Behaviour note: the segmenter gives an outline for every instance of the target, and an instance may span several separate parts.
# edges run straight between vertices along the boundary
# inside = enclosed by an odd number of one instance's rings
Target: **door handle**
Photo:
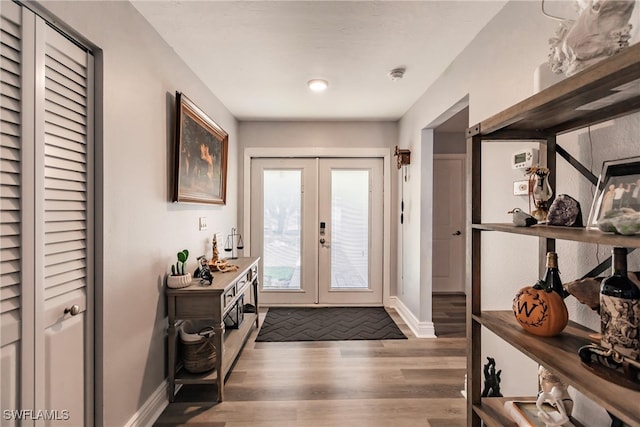
[[[80,311],[79,305],[75,304],[70,307],[65,308],[64,313],[65,314],[69,314],[72,316],[73,316],[77,315]]]
[[[457,236],[462,234],[460,230],[458,230],[454,233],[452,233],[453,236]]]

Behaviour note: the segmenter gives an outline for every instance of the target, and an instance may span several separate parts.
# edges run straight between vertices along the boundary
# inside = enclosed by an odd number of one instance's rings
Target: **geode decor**
[[[581,210],[579,202],[566,194],[561,194],[554,200],[549,209],[547,216],[547,220],[549,225],[573,227],[583,227],[583,223]]]

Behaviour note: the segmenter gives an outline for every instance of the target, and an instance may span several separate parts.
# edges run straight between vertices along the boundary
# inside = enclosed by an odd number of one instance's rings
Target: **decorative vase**
[[[180,288],[186,287],[190,285],[192,280],[190,272],[183,275],[167,275],[167,287],[175,289]]]

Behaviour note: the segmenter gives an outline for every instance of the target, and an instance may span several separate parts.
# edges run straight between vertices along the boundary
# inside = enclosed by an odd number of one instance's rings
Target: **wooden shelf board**
[[[529,396],[531,397],[502,397],[482,398],[480,405],[474,405],[473,407],[474,411],[482,418],[487,427],[517,427],[517,425],[507,413],[504,407],[505,402],[514,400],[517,401],[534,401],[538,398]],[[577,427],[583,427],[583,425],[575,420],[572,419],[572,423]]]
[[[239,329],[225,329],[225,339],[223,344],[225,348],[222,366],[222,371],[225,377],[227,375],[249,336],[252,329],[255,325],[256,313],[245,313],[243,322],[241,324]]]
[[[572,321],[558,337],[538,337],[524,331],[516,321],[511,311],[486,311],[478,315],[473,315],[472,319],[490,330],[535,361],[543,365],[556,374],[563,380],[612,413],[628,424],[632,425],[640,420],[640,392],[625,388],[608,381],[593,374],[582,365],[577,352],[580,347],[591,342],[588,336],[594,332]]]
[[[522,134],[522,139],[526,139],[527,133],[534,137],[542,133],[556,134],[566,132],[634,112],[640,109],[640,97],[634,89],[629,90],[626,99],[614,98],[619,88],[626,84],[637,85],[640,74],[640,43],[636,43],[621,52],[595,64],[588,68],[551,86],[470,128],[466,133],[470,136],[480,134],[485,139],[490,139],[494,136],[500,139],[505,139],[501,133]],[[607,99],[611,101],[597,106],[593,103]]]
[[[487,427],[517,427],[517,425],[507,414],[504,408],[504,402],[508,400],[515,400],[515,398],[483,398],[480,405],[474,405],[472,410],[481,417]]]
[[[489,231],[496,231],[547,238],[552,238],[556,239],[623,247],[632,248],[640,248],[640,235],[626,236],[610,233],[605,233],[598,230],[568,227],[552,226],[542,224],[529,227],[517,227],[512,224],[502,223],[484,223],[471,225],[473,229]]]

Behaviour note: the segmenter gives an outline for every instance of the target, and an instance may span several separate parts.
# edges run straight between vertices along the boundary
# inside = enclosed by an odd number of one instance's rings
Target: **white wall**
[[[399,146],[411,149],[417,163],[429,159],[433,148],[425,145],[424,128],[437,121],[441,115],[468,94],[470,123],[475,124],[533,94],[533,71],[547,60],[548,39],[555,34],[557,23],[540,14],[540,1],[510,1],[403,117],[400,122]],[[403,282],[398,274],[399,298],[423,321],[430,321],[430,309],[424,305],[425,296],[431,294],[430,274],[423,271],[430,268],[429,263],[419,261],[431,257],[421,253],[421,238],[429,233],[430,223],[423,212],[431,209],[429,180],[416,175],[431,175],[431,165],[426,163],[412,165],[412,179],[408,186],[410,214],[405,216],[405,239],[398,251],[398,264],[405,267]],[[510,308],[513,293],[520,286],[533,283],[538,277],[538,239],[497,233],[483,234],[483,309],[505,309]],[[492,142],[483,144],[483,222],[511,222],[507,211],[515,207],[528,209],[527,198],[512,195],[513,181],[522,179],[523,175],[510,169],[510,156],[516,149],[537,144],[525,143]],[[531,394],[537,391],[535,380],[535,364],[511,349],[490,333],[484,333],[482,353],[495,357],[502,374],[502,390],[505,395]],[[603,126],[608,129],[597,138],[601,142],[619,141],[614,149],[606,148],[608,159],[640,154],[638,116],[634,115]],[[564,244],[559,244],[560,264],[564,282],[572,280],[595,266],[595,255],[585,258],[580,249],[565,252]],[[584,199],[583,211],[587,217],[591,201],[584,186],[571,187],[573,181],[563,181],[562,175],[568,167],[559,159],[557,193],[572,191]],[[569,300],[572,320],[586,322],[590,314]],[[634,25],[632,44],[638,39],[638,5],[631,21]],[[582,133],[579,157],[583,160],[588,153]],[[594,162],[594,168],[599,169],[603,153]],[[601,420],[588,425],[607,425]],[[571,271],[573,264],[581,272]],[[595,420],[589,413],[584,419]]]
[[[128,2],[53,2],[47,1],[43,6],[97,47],[102,79],[102,113],[98,129],[103,134],[97,165],[102,174],[102,230],[96,230],[103,238],[97,254],[104,257],[101,273],[96,282],[98,298],[96,309],[99,335],[97,339],[97,407],[99,421],[108,426],[123,426],[166,379],[166,303],[164,293],[164,279],[171,263],[175,263],[177,251],[186,248],[191,251],[190,268],[196,268],[195,257],[210,249],[209,242],[213,231],[229,232],[236,224],[238,192],[237,180],[238,136],[236,120]],[[171,155],[174,127],[174,93],[182,91],[230,134],[227,206],[172,204],[170,200]],[[201,215],[208,217],[209,231],[198,232],[198,219]]]

